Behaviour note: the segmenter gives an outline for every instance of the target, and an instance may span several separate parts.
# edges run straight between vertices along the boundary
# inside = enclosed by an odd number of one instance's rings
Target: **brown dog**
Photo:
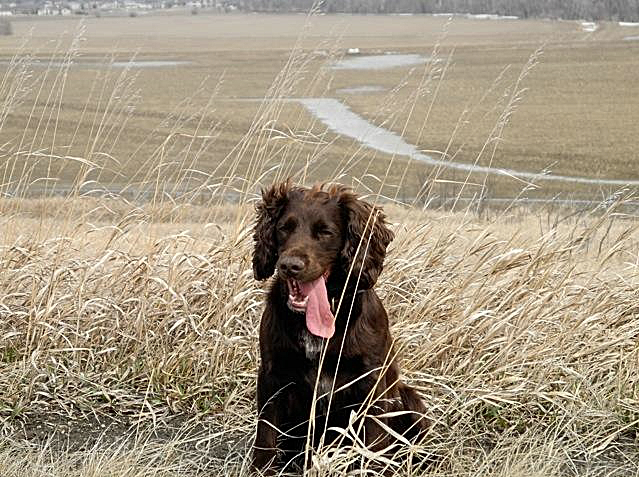
[[[291,462],[298,464],[304,461],[304,451],[308,435],[316,445],[322,438],[325,444],[334,441],[340,434],[325,429],[348,426],[350,414],[372,402],[361,426],[361,437],[367,446],[377,449],[385,448],[392,438],[376,420],[383,422],[396,432],[412,439],[418,438],[426,428],[424,405],[415,390],[400,381],[398,368],[393,358],[392,343],[387,315],[383,305],[373,288],[382,270],[387,247],[394,236],[387,226],[381,210],[360,199],[344,186],[301,188],[284,181],[262,192],[262,200],[257,206],[257,221],[254,232],[253,270],[256,280],[266,280],[277,270],[262,317],[259,336],[261,359],[257,385],[259,419],[252,463],[256,469],[273,471]],[[316,384],[314,424],[308,432]],[[391,417],[370,417],[402,410]],[[321,369],[319,365],[323,346],[327,346]]]

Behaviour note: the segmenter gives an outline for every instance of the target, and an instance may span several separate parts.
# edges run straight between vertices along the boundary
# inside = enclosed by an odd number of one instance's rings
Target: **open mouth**
[[[286,279],[289,291],[288,304],[289,308],[293,311],[301,313],[305,313],[308,305],[309,296],[314,294],[317,290],[317,289],[323,287],[325,290],[325,283],[329,275],[329,271],[327,270],[319,277],[317,279],[304,282],[291,278]]]
[[[289,293],[287,304],[290,309],[296,313],[305,314],[307,328],[312,334],[326,338],[332,337],[335,331],[335,319],[331,311],[327,296],[326,281],[330,272],[326,271],[320,276],[314,280],[303,282],[290,278],[286,279]]]
[[[300,313],[305,313],[308,302],[308,295],[305,296],[302,291],[302,288],[300,282],[294,279],[287,279],[288,288],[289,292],[288,302],[287,303],[289,308],[293,311]]]

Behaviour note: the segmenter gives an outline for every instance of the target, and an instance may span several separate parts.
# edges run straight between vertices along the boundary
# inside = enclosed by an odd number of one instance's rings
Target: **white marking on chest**
[[[325,344],[323,338],[315,336],[306,330],[303,330],[301,338],[302,345],[307,359],[314,361],[318,364],[321,352]],[[317,384],[317,389],[316,398],[318,399],[316,403],[316,410],[317,414],[323,414],[326,410],[328,403],[328,397],[331,392],[333,385],[333,380],[332,376],[322,373]],[[315,386],[317,377],[317,369],[314,369],[312,373],[308,376],[308,383],[312,390]]]
[[[318,358],[324,344],[322,338],[313,335],[305,330],[302,335],[302,342],[305,352],[307,359],[316,359]]]

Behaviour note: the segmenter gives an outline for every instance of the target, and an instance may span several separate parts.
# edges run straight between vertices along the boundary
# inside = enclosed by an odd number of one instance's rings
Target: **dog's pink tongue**
[[[309,331],[313,334],[327,339],[332,337],[335,331],[335,319],[330,309],[324,277],[322,276],[312,282],[300,283],[301,291],[303,295],[308,297],[306,308],[306,324]]]

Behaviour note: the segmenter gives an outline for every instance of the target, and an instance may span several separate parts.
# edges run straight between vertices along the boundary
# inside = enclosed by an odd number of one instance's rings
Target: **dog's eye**
[[[294,230],[296,226],[296,224],[294,220],[287,220],[283,222],[282,222],[277,225],[277,229],[279,232],[286,233],[290,232]]]
[[[315,234],[317,237],[324,238],[333,237],[334,233],[329,227],[325,226],[319,226],[315,228]]]

